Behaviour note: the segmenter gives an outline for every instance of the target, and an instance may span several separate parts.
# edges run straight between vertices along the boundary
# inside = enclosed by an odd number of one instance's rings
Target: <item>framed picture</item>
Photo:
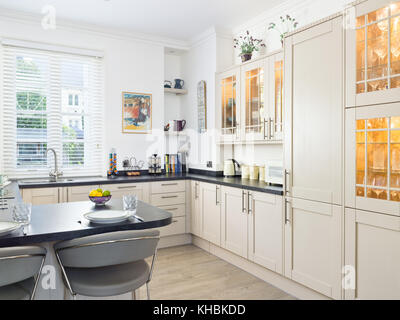
[[[140,93],[122,92],[122,133],[150,133],[152,128],[152,94]]]

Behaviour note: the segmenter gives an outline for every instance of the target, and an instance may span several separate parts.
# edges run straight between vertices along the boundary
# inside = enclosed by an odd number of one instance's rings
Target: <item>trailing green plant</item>
[[[234,48],[238,48],[241,52],[239,56],[246,54],[251,54],[255,51],[259,51],[260,47],[265,47],[265,44],[264,44],[262,39],[257,39],[250,35],[249,31],[246,31],[246,33],[244,36],[240,36],[238,39],[234,38]]]
[[[285,37],[288,33],[294,30],[298,25],[298,23],[295,18],[293,18],[288,14],[284,17],[280,16],[280,24],[278,27],[276,23],[271,22],[269,25],[268,30],[275,30],[280,33],[280,38],[282,45]]]

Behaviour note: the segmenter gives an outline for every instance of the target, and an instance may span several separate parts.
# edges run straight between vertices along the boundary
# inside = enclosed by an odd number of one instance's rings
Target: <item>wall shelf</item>
[[[185,95],[189,92],[185,89],[181,89],[169,88],[164,88],[164,92],[166,93],[180,95]]]

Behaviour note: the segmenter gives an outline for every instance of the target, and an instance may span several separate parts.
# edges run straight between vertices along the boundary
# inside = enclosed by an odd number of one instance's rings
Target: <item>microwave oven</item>
[[[265,181],[266,183],[283,185],[284,173],[283,165],[283,161],[275,160],[270,160],[272,161],[267,161],[265,167]]]

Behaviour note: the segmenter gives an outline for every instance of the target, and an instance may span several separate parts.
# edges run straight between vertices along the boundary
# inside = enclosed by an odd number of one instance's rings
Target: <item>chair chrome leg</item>
[[[132,290],[132,300],[137,300],[136,291],[135,289],[133,292]]]
[[[73,294],[72,297],[73,300],[77,300],[76,295],[77,294]]]
[[[147,295],[147,299],[150,300],[150,293],[149,286],[149,282],[146,282]]]

